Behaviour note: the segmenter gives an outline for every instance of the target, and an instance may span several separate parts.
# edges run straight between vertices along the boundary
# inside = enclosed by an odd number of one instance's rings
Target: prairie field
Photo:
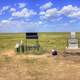
[[[39,43],[42,49],[46,50],[44,51],[49,51],[54,48],[55,48],[62,51],[63,49],[64,51],[64,49],[67,45],[67,41],[69,33],[63,32],[65,33],[61,33],[55,32],[56,33],[49,32],[51,33],[46,32],[48,33],[41,33],[37,34],[39,35]],[[22,39],[25,45],[26,43],[26,37],[25,33],[0,33],[0,51],[6,50],[9,49],[13,49],[13,51],[16,43],[21,41]],[[27,40],[27,43],[30,45],[35,45],[36,44],[36,40]]]
[[[0,33],[0,80],[80,80],[80,57],[79,55],[75,55],[71,56],[73,55],[64,56],[65,54],[63,52],[65,48],[67,45],[67,41],[69,37],[69,33],[63,32],[65,33],[39,33],[39,41],[41,48],[40,53],[42,54],[37,55],[37,52],[35,56],[35,51],[32,51],[30,55],[29,53],[31,52],[27,52],[24,54],[25,53],[17,54],[15,51],[15,47],[14,49],[16,42],[20,42],[18,41],[23,40],[24,44],[26,44],[25,34],[23,33]],[[56,48],[58,50],[58,54],[57,56],[53,56],[50,54],[50,50],[54,48]],[[29,39],[28,44],[33,45],[35,44],[35,41],[30,40]],[[80,33],[77,33],[77,37],[79,38]]]

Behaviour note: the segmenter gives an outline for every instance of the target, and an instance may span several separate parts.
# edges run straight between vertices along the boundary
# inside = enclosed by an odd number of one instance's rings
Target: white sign
[[[75,32],[71,32],[71,38],[76,38],[76,33]]]

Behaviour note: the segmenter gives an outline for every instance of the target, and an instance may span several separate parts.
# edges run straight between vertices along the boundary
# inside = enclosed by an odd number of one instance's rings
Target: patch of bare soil
[[[78,56],[65,56],[65,57],[61,55],[53,56],[49,55],[51,54],[39,55],[28,55],[22,54],[18,55],[14,54],[12,56],[11,55],[11,53],[15,53],[12,51],[11,51],[8,53],[7,52],[4,54],[9,54],[11,57],[8,61],[9,62],[0,60],[0,80],[80,80],[80,57]]]
[[[2,56],[6,56],[11,57],[15,56],[16,54],[14,50],[6,50],[8,51],[4,51],[0,53]]]

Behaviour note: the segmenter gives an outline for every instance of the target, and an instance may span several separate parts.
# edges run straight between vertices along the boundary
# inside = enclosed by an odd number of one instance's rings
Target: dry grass
[[[48,54],[44,55],[25,55],[21,54],[23,55],[16,55],[12,57],[13,56],[8,56],[0,55],[0,80],[80,80],[80,57],[78,56],[68,56],[64,57],[60,55],[58,56],[54,56],[54,57]],[[11,51],[10,53],[12,53]]]

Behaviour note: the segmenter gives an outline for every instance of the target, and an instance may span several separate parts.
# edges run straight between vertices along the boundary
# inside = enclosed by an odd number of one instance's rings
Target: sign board
[[[38,39],[38,33],[26,33],[26,39]]]
[[[71,38],[76,38],[76,33],[75,32],[71,32]]]

